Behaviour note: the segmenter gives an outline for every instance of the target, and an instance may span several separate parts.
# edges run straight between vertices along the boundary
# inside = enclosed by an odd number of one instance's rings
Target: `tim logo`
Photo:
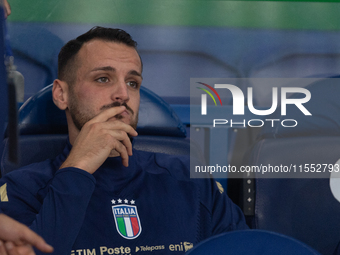
[[[138,237],[140,235],[141,231],[141,225],[136,206],[129,205],[125,205],[121,204],[123,205],[118,205],[112,206],[113,214],[115,219],[116,227],[116,228],[119,234],[123,237],[127,239],[134,239]]]
[[[286,107],[288,104],[292,104],[296,106],[304,115],[313,115],[302,105],[311,99],[311,93],[307,89],[298,87],[281,87],[281,115],[286,115]],[[241,89],[234,85],[228,84],[215,84],[214,88],[204,83],[197,82],[207,87],[212,91],[213,91],[219,100],[222,106],[222,102],[219,95],[215,89],[227,89],[231,92],[233,100],[233,115],[244,115],[245,104],[245,100],[244,95]],[[248,86],[247,91],[247,102],[249,110],[254,114],[263,116],[272,114],[277,108],[278,104],[278,88],[273,86],[272,91],[272,106],[268,109],[255,109],[253,102],[253,88]],[[207,115],[207,95],[202,93],[201,98],[201,115]],[[305,97],[296,99],[287,98],[287,94],[291,94],[292,93],[301,93],[305,95]],[[216,101],[213,95],[206,89],[201,88],[197,87],[206,92],[213,100],[216,106],[217,105]]]

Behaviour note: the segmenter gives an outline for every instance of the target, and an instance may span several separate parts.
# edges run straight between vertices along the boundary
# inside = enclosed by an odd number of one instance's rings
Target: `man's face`
[[[136,129],[138,118],[138,114],[140,99],[140,95],[139,91],[142,80],[141,74],[142,70],[140,57],[135,49],[124,44],[99,40],[93,40],[84,44],[78,53],[75,61],[79,67],[76,74],[76,82],[69,87],[69,101],[68,109],[75,127],[80,131],[83,125],[102,111],[111,107],[123,105],[127,108],[123,113],[112,117],[112,119],[118,119]]]

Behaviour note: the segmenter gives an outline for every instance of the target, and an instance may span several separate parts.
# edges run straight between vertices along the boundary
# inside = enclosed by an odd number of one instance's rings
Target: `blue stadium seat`
[[[248,230],[244,231],[238,231],[228,232],[208,239],[199,244],[186,254],[191,255],[225,254],[242,255],[284,255],[319,255],[319,253],[298,240],[279,234],[267,231],[253,230]]]
[[[239,78],[240,76],[237,70],[226,62],[222,61],[211,55],[201,52],[196,52],[179,49],[175,51],[167,50],[146,50],[140,49],[139,52],[143,61],[143,77],[144,75],[143,83],[148,88],[156,93],[170,104],[190,105],[190,78],[214,78],[218,77],[231,78]]]
[[[340,238],[339,234],[340,224],[340,204],[333,196],[330,187],[330,173],[325,172],[318,176],[314,175],[298,175],[298,173],[291,173],[287,178],[275,178],[274,174],[271,179],[259,178],[255,179],[255,215],[252,226],[255,228],[278,232],[295,238],[309,245],[323,254],[332,254]],[[298,172],[306,166],[308,167],[321,165],[321,171],[335,164],[340,157],[340,104],[338,97],[340,92],[339,79],[324,79],[306,87],[312,93],[311,101],[304,105],[311,112],[313,116],[304,116],[296,107],[289,110],[285,116],[274,115],[273,118],[283,119],[297,119],[298,125],[294,128],[285,128],[278,126],[263,129],[258,141],[251,150],[246,160],[247,164],[251,166],[295,166]]]
[[[59,51],[64,44],[60,38],[41,26],[32,26],[29,24],[13,24],[9,22],[8,25],[8,30],[10,41],[10,43],[15,61],[14,63],[17,67],[17,70],[23,74],[25,81],[25,90],[24,96],[25,100],[37,93],[38,91],[52,83],[55,78],[57,78],[57,59]]]
[[[285,128],[278,122],[276,122],[273,128],[269,126],[265,126],[261,131],[260,138],[273,138],[311,136],[340,136],[340,118],[339,116],[340,106],[339,102],[340,88],[339,84],[340,80],[340,76],[333,76],[335,77],[318,80],[304,87],[309,90],[311,94],[311,100],[303,105],[313,116],[306,116],[296,107],[292,105],[287,105],[287,116],[281,116],[280,113],[281,109],[279,109],[267,118],[281,119],[294,119],[298,121],[298,125],[294,128]],[[298,98],[299,94],[294,94],[289,98]],[[315,79],[309,79],[312,81]]]
[[[276,31],[271,34],[263,34],[267,40],[265,44],[255,44],[244,60],[244,69],[246,72],[246,77],[253,78],[249,86],[253,87],[254,91],[254,100],[256,105],[266,107],[271,105],[271,97],[266,96],[271,90],[261,82],[261,78],[276,78],[276,87],[283,87],[287,86],[282,78],[324,78],[332,76],[339,73],[340,65],[340,48],[337,42],[339,39],[339,34],[322,31]]]
[[[2,157],[1,168],[2,175],[15,169],[20,166],[26,165],[30,163],[37,162],[54,157],[60,153],[66,141],[67,133],[67,126],[65,113],[57,108],[52,101],[52,84],[39,92],[24,103],[19,112],[19,130],[20,134],[19,143],[19,165],[14,165],[8,161],[8,139],[4,140],[5,149]],[[141,150],[151,151],[172,154],[179,154],[189,155],[190,142],[186,137],[186,133],[185,128],[171,107],[155,94],[142,86],[141,91],[141,99],[138,124],[137,129],[139,136],[134,139],[134,148]]]

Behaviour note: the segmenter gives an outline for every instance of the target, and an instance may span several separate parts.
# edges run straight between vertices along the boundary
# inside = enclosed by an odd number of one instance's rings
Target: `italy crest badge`
[[[140,234],[142,230],[138,213],[137,208],[135,205],[122,204],[120,204],[112,206],[112,209],[115,221],[117,232],[124,238],[129,239],[133,239],[137,238]],[[123,201],[119,199],[118,201]]]

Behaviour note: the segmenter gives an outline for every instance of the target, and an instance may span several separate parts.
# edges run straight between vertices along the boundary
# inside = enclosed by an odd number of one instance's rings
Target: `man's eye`
[[[109,81],[110,80],[106,77],[101,77],[96,80],[97,81],[101,83],[105,83]]]
[[[126,83],[128,84],[127,85],[133,88],[138,88],[138,83],[134,81],[130,81]]]

